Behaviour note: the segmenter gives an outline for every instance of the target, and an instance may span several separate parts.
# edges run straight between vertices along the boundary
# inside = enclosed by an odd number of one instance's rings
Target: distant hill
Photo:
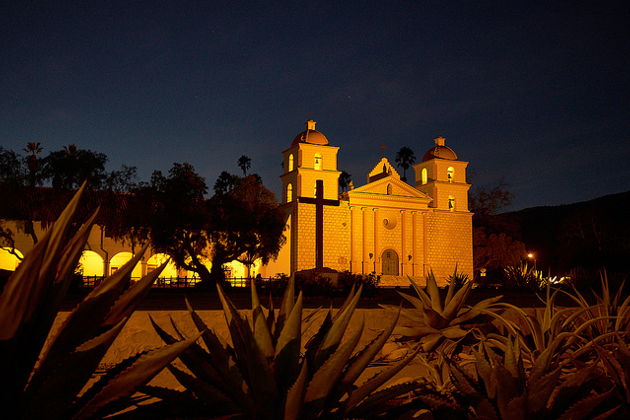
[[[536,254],[538,267],[546,270],[551,269],[552,274],[560,274],[578,266],[590,270],[604,267],[611,273],[630,273],[630,191],[603,196],[592,200],[567,205],[535,207],[513,212],[504,213],[493,217],[496,223],[505,227],[513,237],[525,243],[528,250]]]

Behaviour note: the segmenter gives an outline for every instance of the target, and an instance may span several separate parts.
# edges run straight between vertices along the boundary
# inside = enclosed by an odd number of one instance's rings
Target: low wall
[[[166,311],[161,310],[149,311],[141,310],[133,313],[130,319],[117,338],[110,349],[101,362],[101,367],[110,367],[136,353],[160,347],[164,344],[152,327],[149,319],[149,315],[164,329],[170,333],[175,334],[169,318],[171,317],[180,330],[187,336],[196,335],[196,329],[187,311],[178,310]],[[358,346],[359,349],[373,339],[379,331],[385,329],[395,316],[392,312],[382,309],[364,309],[358,308],[354,313],[345,335],[347,337],[364,322],[364,330]],[[229,334],[222,310],[201,310],[197,312],[208,326],[216,333],[227,339]],[[320,311],[303,325],[303,345],[315,333],[325,315],[324,309]],[[150,384],[178,389],[183,389],[169,372],[164,371],[154,378]],[[417,363],[412,362],[392,380],[396,382],[402,381],[421,374],[422,370]],[[398,357],[406,351],[397,344],[388,342],[382,352],[392,358]],[[60,312],[53,327],[53,331],[59,328],[64,319],[68,316],[69,312]],[[304,317],[317,310],[313,309],[304,309]],[[251,311],[245,310],[240,312],[250,318]],[[377,370],[383,368],[370,368],[368,374],[372,374]],[[179,361],[175,361],[177,365],[181,366]]]

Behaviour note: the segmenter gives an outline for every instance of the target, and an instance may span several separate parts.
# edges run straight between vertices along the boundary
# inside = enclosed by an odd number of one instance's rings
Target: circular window
[[[383,221],[383,226],[388,229],[394,229],[396,225],[396,220],[394,219],[384,218]]]

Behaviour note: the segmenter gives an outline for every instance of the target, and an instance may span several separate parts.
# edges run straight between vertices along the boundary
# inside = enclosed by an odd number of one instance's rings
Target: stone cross
[[[323,214],[323,208],[325,205],[332,206],[339,206],[339,200],[324,199],[324,191],[323,180],[316,180],[316,191],[315,198],[309,197],[299,197],[298,201],[302,203],[315,204],[316,208],[316,248],[315,268],[323,268],[323,251],[324,253],[323,238],[324,225]]]

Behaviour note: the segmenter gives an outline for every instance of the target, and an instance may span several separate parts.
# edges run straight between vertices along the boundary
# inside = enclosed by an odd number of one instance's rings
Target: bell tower
[[[445,145],[446,138],[440,136],[434,139],[435,145],[425,153],[421,162],[413,166],[415,173],[416,188],[430,196],[433,199],[429,207],[457,212],[468,212],[468,191],[471,185],[466,182],[466,170],[468,162],[458,160],[457,154],[449,147]]]
[[[337,170],[337,156],[339,147],[330,146],[327,137],[315,129],[316,122],[309,119],[306,123],[306,130],[298,134],[293,141],[290,147],[283,152],[283,173],[281,177],[283,196],[281,202],[286,203],[294,201],[299,197],[306,197],[315,198],[317,181],[323,185],[323,198],[334,200],[338,199],[338,180],[341,172]]]
[[[283,152],[283,173],[281,177],[283,192],[282,201],[288,210],[290,229],[289,236],[290,256],[290,272],[307,269],[324,267],[325,245],[331,241],[324,216],[325,208],[339,206],[338,193],[338,180],[341,172],[337,170],[337,156],[339,147],[330,146],[326,137],[316,129],[316,122],[310,119],[306,124],[306,129],[295,137],[290,147]]]

